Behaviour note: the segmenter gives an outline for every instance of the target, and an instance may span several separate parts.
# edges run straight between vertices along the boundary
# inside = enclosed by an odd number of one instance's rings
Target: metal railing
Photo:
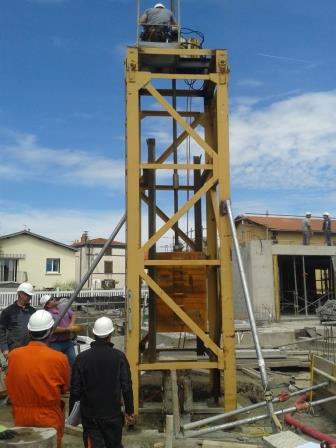
[[[122,307],[124,306],[125,298],[125,288],[114,288],[116,289],[82,290],[79,292],[74,305],[92,306],[104,308],[109,307],[113,307],[118,304]],[[63,291],[57,290],[50,291],[36,291],[33,296],[31,301],[31,305],[38,308],[41,296],[48,293],[54,297],[61,298],[70,299],[74,291],[72,290]],[[16,291],[12,292],[0,292],[0,311],[15,302],[17,295]],[[141,291],[141,301],[146,303],[146,299],[148,296],[148,289],[144,287]]]
[[[125,289],[114,289],[108,290],[100,289],[98,290],[83,290],[78,294],[78,298],[77,303],[80,304],[85,303],[85,301],[93,301],[98,298],[103,298],[107,300],[114,298],[125,298]],[[54,290],[50,291],[36,291],[33,296],[31,302],[31,306],[38,307],[41,296],[45,294],[49,294],[55,297],[60,298],[70,298],[73,292],[74,291],[67,291]],[[0,292],[0,310],[15,302],[17,295],[16,291],[14,292]]]

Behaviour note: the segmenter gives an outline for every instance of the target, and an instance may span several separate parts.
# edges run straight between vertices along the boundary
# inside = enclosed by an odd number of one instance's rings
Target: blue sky
[[[123,60],[127,46],[135,41],[136,8],[134,0],[1,0],[0,26],[0,234],[12,233],[27,227],[34,232],[69,243],[78,238],[84,229],[93,237],[108,236],[124,210],[124,105]],[[231,71],[230,82],[230,134],[232,199],[235,214],[247,212],[301,214],[310,209],[316,216],[327,210],[335,216],[336,84],[335,28],[336,6],[335,0],[211,0],[201,1],[181,0],[182,25],[205,33],[205,48],[228,48]],[[142,1],[143,6],[151,5],[150,1]]]

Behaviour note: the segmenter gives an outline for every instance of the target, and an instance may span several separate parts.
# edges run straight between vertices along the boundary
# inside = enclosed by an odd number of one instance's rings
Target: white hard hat
[[[306,211],[305,216],[310,216],[313,214],[311,212],[307,212]]]
[[[165,8],[165,7],[162,3],[158,3],[154,5],[154,8]]]
[[[44,306],[52,297],[50,294],[46,294],[42,296],[40,300],[40,305]]]
[[[54,321],[52,315],[48,311],[44,310],[39,310],[32,314],[30,318],[27,326],[29,331],[34,332],[40,332],[48,330],[52,328],[54,324]]]
[[[324,216],[329,216],[329,213],[328,212],[324,212],[323,215]]]
[[[20,284],[17,290],[17,292],[23,292],[28,295],[31,296],[34,294],[34,290],[33,286],[29,283],[27,282],[25,282]]]
[[[95,321],[93,329],[94,336],[95,335],[99,337],[105,337],[109,335],[114,331],[114,327],[113,322],[110,318],[104,316],[104,317],[99,318]]]

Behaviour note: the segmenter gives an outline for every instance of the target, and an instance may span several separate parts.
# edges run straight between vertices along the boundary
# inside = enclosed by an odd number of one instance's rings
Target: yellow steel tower
[[[126,87],[127,215],[127,319],[126,340],[127,356],[130,363],[135,394],[136,413],[139,407],[139,380],[141,371],[192,369],[196,368],[209,369],[213,394],[218,396],[221,376],[223,376],[225,410],[236,408],[236,370],[233,313],[231,239],[230,227],[224,203],[230,196],[228,125],[228,63],[226,50],[214,50],[195,48],[166,48],[158,46],[137,46],[128,48],[125,64]],[[193,355],[187,357],[183,351],[165,358],[155,344],[158,332],[187,331],[197,336],[197,346]],[[141,332],[141,290],[144,286],[149,288],[149,321],[145,336]],[[165,250],[160,249],[164,236],[175,235],[173,249],[166,243]],[[195,227],[191,233],[185,225],[187,213],[193,213]],[[189,159],[179,153],[185,142],[189,143],[193,157]],[[151,128],[146,124],[150,119],[154,120]],[[167,173],[172,181],[167,182]],[[195,108],[191,107],[191,98]]]

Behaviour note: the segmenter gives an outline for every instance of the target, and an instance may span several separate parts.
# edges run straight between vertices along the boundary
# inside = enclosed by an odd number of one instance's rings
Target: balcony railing
[[[25,259],[26,257],[26,255],[24,254],[6,253],[4,253],[0,251],[0,259],[15,259],[13,260],[21,259]]]

